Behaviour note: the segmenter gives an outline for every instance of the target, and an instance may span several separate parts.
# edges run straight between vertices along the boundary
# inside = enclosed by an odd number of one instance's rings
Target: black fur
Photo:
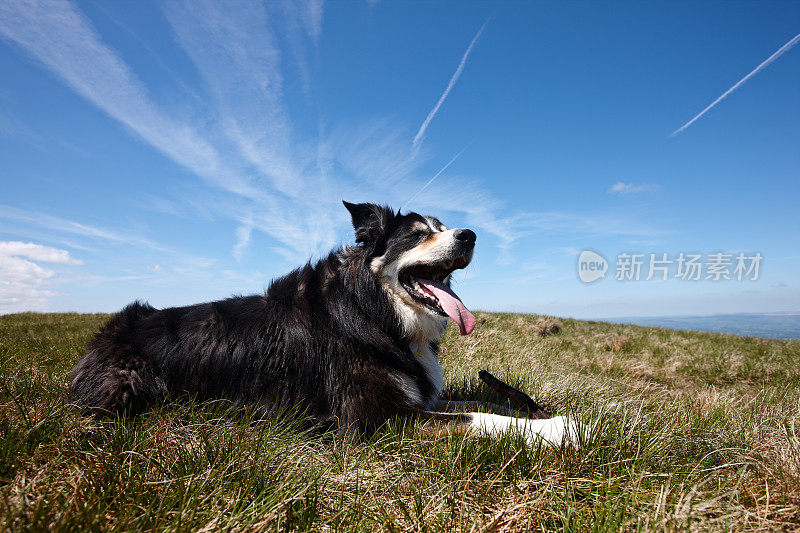
[[[345,204],[352,216],[359,246],[345,246],[314,264],[310,263],[272,282],[265,294],[230,298],[222,301],[158,310],[145,303],[134,302],[115,315],[89,343],[88,350],[71,373],[70,392],[74,403],[91,412],[138,414],[155,403],[188,396],[199,400],[226,399],[238,405],[269,411],[295,406],[306,411],[317,424],[338,427],[348,434],[372,430],[391,417],[415,414],[437,394],[420,363],[408,350],[409,338],[404,338],[397,314],[368,265],[369,258],[416,244],[420,237],[407,230],[421,216],[395,214],[388,208],[370,204]],[[407,394],[396,378],[402,374],[418,387],[422,399]]]

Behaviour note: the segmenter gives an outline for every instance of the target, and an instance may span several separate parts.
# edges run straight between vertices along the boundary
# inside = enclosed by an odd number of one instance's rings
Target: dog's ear
[[[355,204],[344,201],[342,202],[351,214],[352,222],[355,232],[357,243],[362,243],[369,244],[374,242],[385,233],[389,224],[394,217],[394,214],[390,208],[369,203],[363,203]]]

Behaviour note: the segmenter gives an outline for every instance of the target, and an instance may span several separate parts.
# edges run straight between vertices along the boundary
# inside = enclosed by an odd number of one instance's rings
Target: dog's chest
[[[426,375],[433,386],[434,391],[429,402],[429,406],[437,402],[444,385],[442,369],[436,353],[432,350],[429,342],[412,342],[409,348],[421,365],[425,371]]]

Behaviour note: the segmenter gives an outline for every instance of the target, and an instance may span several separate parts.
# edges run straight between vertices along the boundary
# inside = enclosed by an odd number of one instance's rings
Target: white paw
[[[546,446],[559,446],[562,442],[577,447],[579,443],[579,435],[587,435],[585,426],[570,418],[562,416],[541,420],[518,418],[482,413],[472,413],[473,417],[472,428],[481,434],[500,435],[511,432],[520,433],[530,445],[535,445],[540,442]]]
[[[551,446],[559,446],[563,442],[569,445],[578,447],[580,440],[580,435],[586,435],[586,430],[582,425],[573,419],[563,416],[559,416],[543,420],[532,420],[526,421],[524,428],[524,436],[530,444],[534,444],[541,440],[544,445]]]

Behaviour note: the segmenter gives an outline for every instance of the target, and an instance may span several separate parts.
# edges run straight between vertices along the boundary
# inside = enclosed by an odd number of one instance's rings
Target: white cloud
[[[2,241],[0,244],[0,256],[15,256],[27,258],[31,260],[49,263],[70,264],[82,264],[81,260],[71,258],[68,251],[30,242],[10,241]]]
[[[41,267],[38,262],[69,265],[82,264],[80,260],[71,257],[68,251],[30,242],[8,241],[0,241],[0,314],[27,311],[41,311],[47,308],[49,297],[55,294],[48,288],[52,279],[57,274],[52,270]]]
[[[622,182],[620,181],[611,186],[606,192],[610,194],[628,194],[649,193],[657,191],[661,186],[654,184],[637,184]]]

